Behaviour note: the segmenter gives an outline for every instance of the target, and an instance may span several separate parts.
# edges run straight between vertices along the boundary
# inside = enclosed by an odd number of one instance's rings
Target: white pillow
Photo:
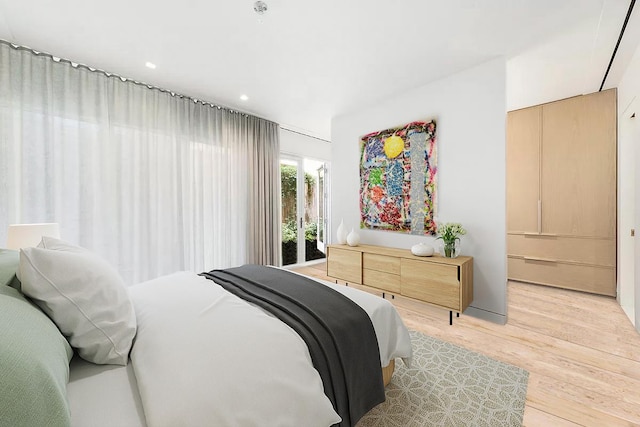
[[[82,358],[93,363],[126,365],[136,330],[136,320],[134,310],[122,280],[116,271],[104,260],[87,250],[50,237],[44,237],[38,247],[22,249],[20,253],[20,265],[19,270],[23,293],[31,298],[56,324]]]

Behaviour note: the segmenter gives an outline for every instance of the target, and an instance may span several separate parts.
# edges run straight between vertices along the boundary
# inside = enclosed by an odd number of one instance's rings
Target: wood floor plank
[[[586,365],[592,366],[607,370],[617,374],[640,380],[640,362],[635,361],[600,350],[594,349],[529,330],[525,331],[509,323],[505,325],[492,324],[472,318],[467,318],[473,327],[491,334],[496,337],[529,345],[551,353],[558,354]]]
[[[621,307],[619,307],[613,298],[605,305],[606,309],[599,311],[592,311],[590,317],[582,317],[584,314],[584,308],[579,306],[571,305],[564,301],[557,299],[551,301],[543,296],[528,293],[518,292],[512,292],[508,297],[510,307],[517,308],[538,315],[543,315],[548,318],[553,319],[559,322],[574,322],[579,319],[582,326],[606,333],[618,333],[633,332],[633,326],[628,322],[610,322],[611,316],[611,311],[616,310],[621,313]]]
[[[543,426],[564,427],[580,427],[580,425],[540,410],[528,404],[525,410],[523,420],[523,427],[539,427]]]
[[[640,343],[636,340],[626,338],[634,333],[607,333],[588,328],[583,326],[577,318],[573,323],[565,322],[559,322],[554,319],[544,315],[537,315],[529,311],[514,307],[509,307],[509,318],[508,323],[513,325],[522,327],[524,329],[539,332],[570,342],[586,347],[599,350],[620,356],[631,360],[640,361]]]
[[[448,323],[448,311],[411,299],[398,296],[391,300],[408,327],[438,338],[528,370],[530,376],[524,420],[524,426],[625,426],[640,425],[640,336],[617,303],[613,298],[542,286],[511,282],[508,286],[508,321],[506,325],[499,325],[465,315],[455,319],[451,327]],[[295,270],[324,280],[332,280],[325,276],[325,263]],[[356,285],[350,286],[380,295],[378,290]]]
[[[615,427],[620,426],[638,426],[638,420],[629,420],[625,413],[621,416],[613,415],[604,410],[600,407],[597,395],[586,393],[579,395],[567,392],[568,384],[561,384],[554,380],[533,374],[529,379],[527,398],[527,405],[540,409],[564,419],[572,421],[584,426],[600,427],[605,426]],[[574,387],[569,391],[580,393],[579,388]]]

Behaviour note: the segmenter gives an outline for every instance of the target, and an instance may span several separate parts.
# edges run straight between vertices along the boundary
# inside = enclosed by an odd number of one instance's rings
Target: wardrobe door
[[[509,112],[507,116],[506,178],[507,196],[507,229],[508,233],[538,232],[538,206],[539,200],[540,176],[541,113],[542,107],[538,106]]]
[[[542,202],[542,232],[562,236],[615,238],[616,211],[616,94],[615,89],[546,104],[542,108],[541,196]]]

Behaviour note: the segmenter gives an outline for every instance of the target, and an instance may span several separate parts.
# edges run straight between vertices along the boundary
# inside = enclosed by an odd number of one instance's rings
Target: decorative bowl
[[[428,245],[424,243],[420,243],[411,247],[411,251],[413,255],[420,256],[432,256],[434,253],[434,248],[430,245]]]

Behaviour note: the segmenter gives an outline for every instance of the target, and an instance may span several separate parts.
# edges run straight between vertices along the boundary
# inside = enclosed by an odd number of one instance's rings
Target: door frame
[[[304,200],[305,196],[304,191],[304,158],[300,156],[282,153],[280,155],[280,165],[284,161],[295,162],[296,168],[296,214],[297,244],[297,262],[289,265],[296,265],[305,260],[304,238]]]
[[[328,206],[329,201],[328,180],[329,176],[328,169],[328,162],[323,162],[321,167],[317,168],[318,187],[317,185],[318,193],[318,215],[317,228],[318,232],[317,245],[317,249],[326,254],[328,222],[328,215],[329,211]],[[320,185],[320,170],[322,170],[322,188]],[[321,199],[323,203],[319,203]],[[322,229],[322,234],[319,233]],[[323,193],[320,193],[321,189]],[[322,240],[320,237],[322,235]]]
[[[306,199],[305,184],[305,175],[304,166],[305,160],[322,163],[325,169],[324,186],[325,200],[324,209],[325,213],[324,224],[324,248],[330,243],[330,223],[331,204],[330,189],[331,169],[330,162],[327,160],[285,152],[280,152],[280,162],[284,161],[295,162],[297,166],[296,205],[297,246],[297,262],[294,264],[289,264],[283,267],[288,268],[298,266],[305,264],[313,264],[322,262],[324,259],[320,260],[306,261],[305,246],[305,203]],[[325,253],[325,250],[320,249],[318,244],[318,249]]]

